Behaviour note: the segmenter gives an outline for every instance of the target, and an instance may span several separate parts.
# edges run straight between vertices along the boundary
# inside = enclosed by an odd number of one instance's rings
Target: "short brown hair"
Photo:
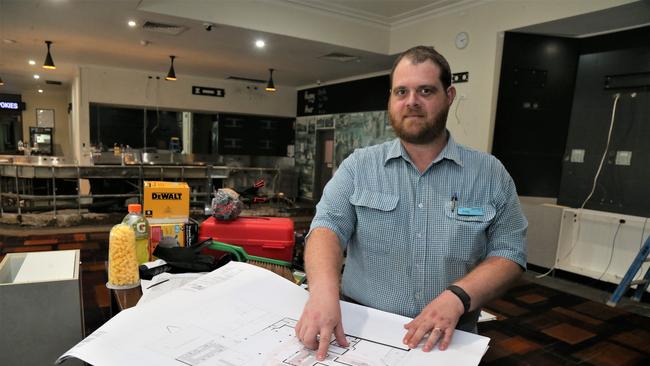
[[[411,48],[405,51],[398,56],[393,65],[390,75],[391,86],[392,88],[393,75],[397,66],[402,59],[407,58],[411,60],[413,64],[419,64],[425,62],[426,60],[430,60],[440,68],[440,80],[445,90],[451,85],[451,69],[445,57],[435,50],[433,46],[424,46],[420,45]]]

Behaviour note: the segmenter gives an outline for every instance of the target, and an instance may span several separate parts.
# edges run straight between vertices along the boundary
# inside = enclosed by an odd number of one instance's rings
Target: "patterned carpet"
[[[502,297],[488,304],[485,308],[498,316],[498,320],[479,324],[479,333],[491,338],[490,348],[484,357],[481,365],[588,365],[605,366],[650,365],[650,318],[633,314],[560,291],[523,280]]]

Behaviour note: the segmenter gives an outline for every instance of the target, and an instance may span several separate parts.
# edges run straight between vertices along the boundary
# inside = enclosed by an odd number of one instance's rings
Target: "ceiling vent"
[[[232,80],[250,82],[259,83],[263,84],[266,83],[266,80],[255,79],[243,77],[235,76],[228,76],[226,79]]]
[[[47,80],[46,79],[45,83],[51,85],[58,85],[58,86],[62,85],[62,82],[61,81]]]
[[[178,35],[187,30],[188,28],[184,26],[155,22],[147,21],[142,25],[143,30],[154,32],[166,34],[171,35]]]
[[[346,62],[359,61],[360,57],[337,52],[333,52],[319,57],[317,58],[321,59],[340,62]]]

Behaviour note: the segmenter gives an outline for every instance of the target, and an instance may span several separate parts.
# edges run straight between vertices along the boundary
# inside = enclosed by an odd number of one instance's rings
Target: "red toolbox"
[[[291,262],[293,257],[294,239],[294,229],[293,220],[286,218],[264,217],[240,217],[231,221],[221,221],[211,217],[201,223],[199,227],[199,242],[211,238],[217,241],[240,246],[250,255],[281,260]]]

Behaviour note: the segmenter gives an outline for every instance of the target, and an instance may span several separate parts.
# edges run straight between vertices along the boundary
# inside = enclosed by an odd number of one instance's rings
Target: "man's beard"
[[[423,124],[416,130],[406,128],[404,124],[407,122],[399,118],[389,111],[389,115],[393,129],[398,137],[402,140],[408,143],[420,145],[431,143],[441,136],[444,135],[446,126],[446,121],[450,107],[445,105],[432,119],[425,120]]]

